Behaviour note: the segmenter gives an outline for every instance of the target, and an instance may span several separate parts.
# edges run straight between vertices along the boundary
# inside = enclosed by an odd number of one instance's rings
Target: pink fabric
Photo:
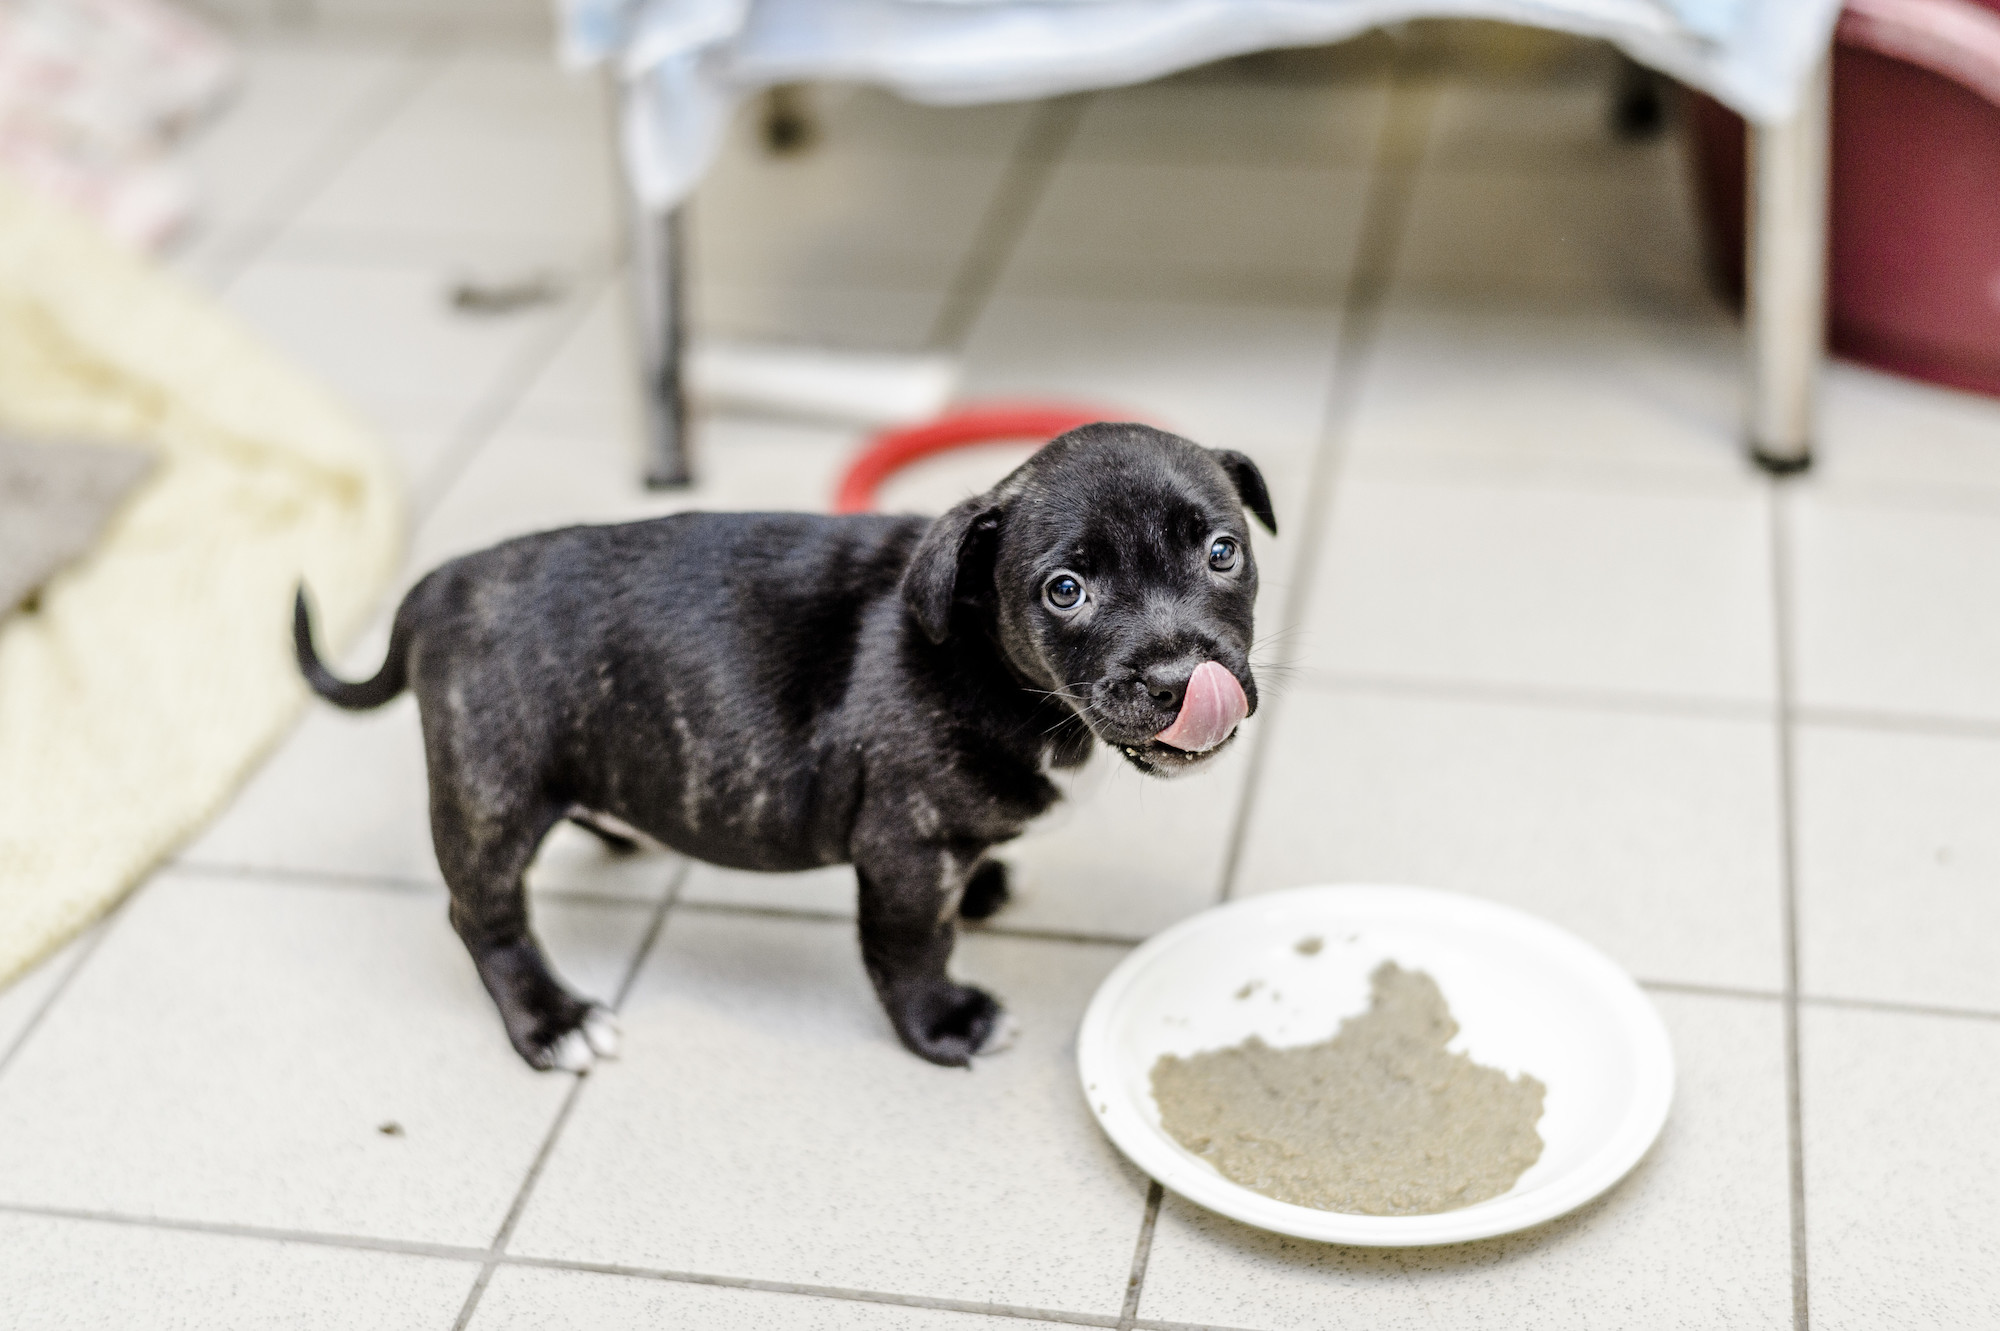
[[[1929,70],[1959,84],[2000,106],[2000,13],[1973,0],[1848,0],[1838,27],[1838,40]]]
[[[1180,711],[1173,724],[1154,737],[1163,744],[1190,752],[1202,752],[1213,748],[1227,738],[1248,713],[1247,698],[1239,682],[1230,670],[1210,660],[1197,667],[1187,684]]]
[[[93,216],[115,236],[143,248],[160,244],[188,219],[194,204],[193,182],[169,154],[179,134],[219,102],[235,80],[234,52],[213,30],[161,0],[0,0],[0,166],[28,186]]]

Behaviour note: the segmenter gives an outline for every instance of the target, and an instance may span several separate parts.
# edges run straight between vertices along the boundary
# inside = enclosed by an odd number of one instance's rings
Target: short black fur
[[[1213,659],[1236,675],[1253,711],[1258,693],[1248,662],[1257,579],[1244,508],[1275,529],[1267,488],[1251,460],[1133,424],[1100,424],[1058,438],[997,486],[937,518],[691,513],[627,525],[573,528],[523,537],[446,564],[422,579],[398,608],[386,664],[365,684],[336,680],[317,658],[303,590],[294,615],[298,663],[316,693],[346,708],[376,707],[408,686],[418,697],[427,758],[434,846],[452,896],[451,915],[518,1051],[535,1067],[573,1066],[577,1042],[604,1014],[555,978],[531,932],[522,874],[549,828],[568,816],[620,847],[633,829],[701,860],[742,869],[789,872],[851,861],[857,869],[862,960],[899,1037],[914,1053],[939,1064],[964,1065],[1004,1031],[998,1002],[946,974],[959,919],[988,917],[1008,899],[1004,869],[986,857],[1058,798],[1047,770],[1081,763],[1100,739],[1145,773],[1170,776],[1207,760],[1154,739],[1174,719],[1193,668]],[[1086,590],[1075,607],[1058,611],[1044,594],[1059,569]],[[1210,556],[1224,536],[1241,554],[1225,571]]]

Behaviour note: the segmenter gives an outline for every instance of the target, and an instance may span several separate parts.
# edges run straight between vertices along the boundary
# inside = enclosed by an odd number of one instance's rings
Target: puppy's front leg
[[[907,845],[857,859],[860,940],[864,962],[880,1000],[905,1047],[926,1060],[946,1066],[969,1066],[972,1056],[998,1051],[1012,1040],[1012,1022],[998,1002],[984,991],[952,982],[946,968],[955,943],[959,898],[978,855],[960,857],[938,846]]]

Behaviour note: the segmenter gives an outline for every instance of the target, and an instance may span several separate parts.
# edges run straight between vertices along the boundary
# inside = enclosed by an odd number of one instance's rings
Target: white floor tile
[[[243,84],[214,123],[195,129],[183,158],[193,170],[201,201],[201,234],[281,220],[283,210],[302,202],[310,171],[339,146],[345,134],[356,133],[415,76],[420,63],[397,49],[380,46],[339,46],[260,40],[243,46]]]
[[[1176,166],[1366,167],[1374,160],[1387,98],[1387,83],[1378,77],[1361,76],[1319,84],[1185,78],[1102,91],[1093,96],[1064,156],[1069,161],[1147,163]]]
[[[1660,1141],[1630,1177],[1597,1204],[1520,1236],[1442,1248],[1378,1251],[1280,1239],[1214,1216],[1169,1196],[1159,1218],[1140,1308],[1142,1318],[1274,1331],[1461,1326],[1790,1328],[1792,1324],[1782,1030],[1777,1004],[1657,994],[1675,1044],[1680,1069],[1675,1104]]]
[[[1619,141],[1611,131],[1612,86],[1609,68],[1599,67],[1548,80],[1452,80],[1437,88],[1424,164],[1434,168],[1490,167],[1502,163],[1521,167],[1584,166],[1615,174],[1654,164],[1651,159],[1674,154],[1672,137],[1636,142]]]
[[[1478,478],[1628,480],[1636,484],[1748,491],[1762,483],[1743,453],[1739,405],[1741,356],[1736,332],[1720,318],[1643,317],[1607,310],[1475,310],[1400,302],[1388,311],[1368,358],[1356,408],[1346,434],[1347,475],[1462,480]]]
[[[1015,897],[997,920],[1015,926],[1140,939],[1217,902],[1257,729],[1264,721],[1251,720],[1229,750],[1199,771],[1168,782],[1142,775],[1102,746],[1068,784],[1069,796],[1017,841],[997,848],[996,855],[1010,864]]]
[[[1808,1007],[1800,1016],[1810,1312],[1813,1327],[1828,1331],[1853,1331],[1890,1325],[1972,1328],[1989,1324],[2000,1299],[2000,1206],[1992,1181],[2000,1175],[2000,1154],[1992,1130],[1992,1107],[2000,1093],[2000,1023]]]
[[[1191,165],[1069,160],[1057,168],[1006,270],[1003,289],[1011,294],[1092,295],[1120,299],[1265,300],[1293,306],[1338,306],[1360,237],[1368,177],[1366,169],[1345,167],[1314,169],[1233,164]]]
[[[462,947],[446,922],[443,893],[285,884],[167,872],[142,891],[0,1079],[0,1202],[479,1246],[490,1242],[571,1083],[567,1076],[534,1073],[514,1053]],[[645,931],[647,909],[540,903],[537,925],[557,967],[582,993],[611,998]]]
[[[693,197],[689,215],[688,250],[705,280],[760,286],[828,285],[942,291],[959,271],[1006,166],[1000,157],[937,157],[827,148],[790,158],[738,153],[721,158]]]
[[[1342,484],[1334,507],[1300,656],[1307,665],[1370,676],[1524,685],[1560,689],[1756,701],[1769,700],[1774,690],[1768,514],[1762,494],[1638,492],[1624,488],[1539,485],[1425,485],[1355,477]]]
[[[226,811],[180,854],[181,861],[192,865],[279,870],[424,882],[440,881],[430,837],[423,747],[415,699],[407,695],[376,711],[351,714],[314,700],[297,728],[247,783]],[[372,676],[381,656],[379,644],[368,660],[345,672],[354,679]]]
[[[2000,399],[1912,381],[1846,362],[1833,362],[1825,368],[1820,432],[1810,484],[1815,491],[1846,495],[1928,495],[1961,502],[2000,502]]]
[[[257,1331],[276,1326],[303,1331],[348,1331],[359,1326],[386,1331],[442,1331],[450,1326],[478,1272],[478,1265],[413,1256],[142,1228],[123,1224],[0,1214],[0,1321],[13,1328],[62,1328],[66,1331],[128,1331],[132,1328],[201,1328],[205,1331]]]
[[[409,104],[397,122],[385,128],[385,136],[495,131],[510,135],[543,134],[590,142],[606,124],[611,88],[595,73],[566,70],[547,49],[525,46],[514,50],[501,43],[460,41],[443,62],[438,73]]]
[[[526,386],[516,410],[542,417],[574,418],[618,427],[619,437],[636,439],[641,375],[638,361],[636,323],[625,274],[620,271],[593,293],[589,307]]]
[[[1300,692],[1280,705],[1237,880],[1238,895],[1328,881],[1410,883],[1473,893],[1524,909],[1580,934],[1644,979],[1775,989],[1783,979],[1776,735],[1770,722],[1586,710],[1388,694]]]
[[[1210,447],[1240,450],[1257,461],[1273,491],[1281,532],[1299,523],[1298,498],[1311,452],[1322,435],[1339,322],[1332,312],[1166,302],[1007,297],[991,302],[969,340],[964,398],[1049,398],[1101,407],[1113,416],[1146,420]]]
[[[458,275],[452,262],[330,260],[287,257],[280,252],[259,259],[229,286],[226,303],[300,367],[367,410],[395,414],[427,409],[430,417],[460,421],[485,395],[521,372],[519,362],[564,314],[562,306],[540,307],[502,316],[472,316],[452,310],[449,292]],[[432,458],[405,458],[409,470],[417,475]]]
[[[943,288],[902,289],[802,282],[775,285],[711,278],[698,270],[690,280],[688,317],[696,335],[743,341],[765,341],[844,349],[920,352],[932,350],[932,337],[949,297]]]
[[[2000,619],[1991,610],[2000,600],[2000,509],[1905,502],[1857,502],[1801,495],[1792,516],[1798,699],[1804,706],[2000,720]]]
[[[457,55],[375,138],[327,182],[298,215],[294,226],[307,232],[384,233],[455,243],[482,236],[527,239],[573,248],[605,246],[614,236],[621,214],[610,119],[603,105],[603,86],[595,76],[563,73],[548,55],[510,57],[487,51]]]
[[[531,1255],[1116,1315],[1124,1294],[1146,1186],[1099,1135],[1076,1088],[1072,1033],[1087,997],[1119,955],[1118,949],[973,937],[960,944],[956,972],[1004,997],[1023,1025],[1018,1044],[968,1073],[926,1065],[897,1045],[865,979],[850,925],[681,913],[672,917],[625,1010],[626,1056],[588,1087],[547,1165],[510,1250]]]
[[[0,987],[0,1063],[4,1063],[19,1041],[24,1037],[69,975],[95,934],[88,932]]]
[[[2000,796],[2000,744],[1989,738],[1902,734],[1808,726],[1798,735],[1797,784],[1801,987],[1809,994],[2000,1010],[2000,975],[1995,975],[1993,940],[2000,935],[2000,841],[1991,814]]]
[[[1056,1325],[1039,1320],[1010,1318],[1002,1323],[988,1316],[857,1301],[522,1267],[502,1267],[496,1272],[470,1325],[471,1331],[602,1331],[614,1327],[697,1327],[707,1331],[984,1331],[1000,1328],[1036,1328]]]
[[[1402,296],[1437,295],[1459,300],[1618,306],[1637,309],[1700,310],[1713,305],[1705,283],[1691,195],[1691,175],[1671,140],[1631,158],[1622,170],[1566,165],[1527,166],[1499,161],[1428,169],[1417,180],[1406,230],[1398,245],[1394,288]]]

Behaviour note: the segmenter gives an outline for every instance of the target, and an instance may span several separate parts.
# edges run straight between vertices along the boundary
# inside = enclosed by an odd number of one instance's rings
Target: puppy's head
[[[1100,739],[1150,775],[1175,775],[1205,761],[1230,741],[1239,722],[1256,709],[1258,693],[1249,663],[1258,577],[1245,509],[1275,533],[1268,491],[1256,465],[1239,453],[1209,449],[1144,425],[1103,423],[1080,428],[1051,442],[992,490],[963,502],[931,524],[904,576],[903,593],[918,623],[933,643],[978,625],[990,633],[1016,674],[1059,698]]]

